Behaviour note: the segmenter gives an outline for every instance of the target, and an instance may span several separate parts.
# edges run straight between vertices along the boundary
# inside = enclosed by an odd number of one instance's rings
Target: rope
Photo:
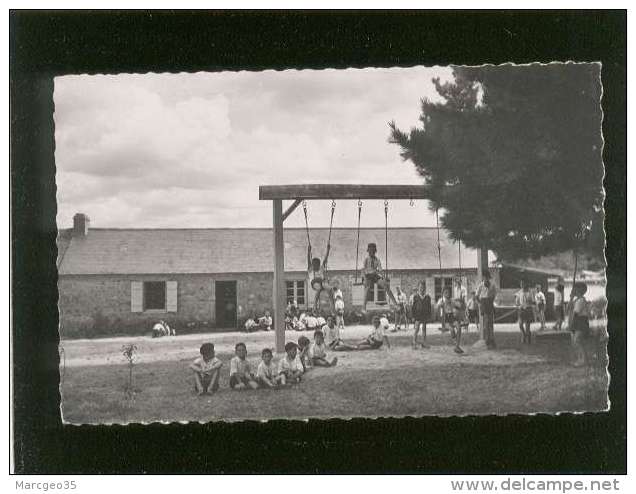
[[[357,284],[358,271],[359,251],[360,228],[360,224],[362,207],[362,201],[358,199],[358,216],[357,233],[356,250],[356,254],[355,277],[355,283]]]
[[[336,205],[335,201],[332,200],[331,209],[331,216],[329,229],[328,244],[329,246],[331,237],[333,221]]]
[[[303,208],[306,226],[306,232],[308,244],[309,248],[311,249],[310,235],[309,231],[308,220],[307,203],[304,200],[302,204]]]
[[[388,253],[388,200],[384,200],[385,223],[385,279],[389,279]]]

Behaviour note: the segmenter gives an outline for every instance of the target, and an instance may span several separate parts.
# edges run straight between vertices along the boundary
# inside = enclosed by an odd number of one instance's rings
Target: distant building
[[[273,242],[271,229],[224,228],[216,229],[141,229],[91,228],[87,215],[76,214],[73,229],[60,230],[58,237],[59,307],[62,336],[121,334],[141,334],[148,331],[154,322],[161,318],[179,330],[237,328],[251,314],[261,315],[272,308],[273,268]],[[475,286],[477,275],[477,251],[456,244],[441,230],[441,271],[437,246],[437,230],[433,228],[391,228],[389,232],[389,252],[388,267],[392,290],[399,286],[410,294],[420,280],[425,281],[427,292],[436,300],[456,277],[462,277],[469,290]],[[305,229],[286,229],[284,233],[287,300],[297,302],[301,308],[312,304],[307,281],[307,242]],[[355,281],[361,282],[361,274],[356,275],[356,228],[339,228],[332,231],[329,265],[331,278],[339,280],[348,310],[353,309],[352,287]],[[359,268],[361,268],[369,241],[377,244],[378,254],[385,269],[385,231],[381,228],[363,228],[360,232]],[[322,257],[326,247],[328,228],[311,230],[311,242],[315,255]],[[386,293],[376,286],[365,308],[370,311],[387,309]],[[498,284],[498,269],[492,268],[494,279]]]

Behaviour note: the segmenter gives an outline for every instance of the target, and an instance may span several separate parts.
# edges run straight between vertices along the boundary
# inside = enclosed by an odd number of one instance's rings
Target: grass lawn
[[[470,348],[478,337],[473,331],[464,338],[465,355],[458,356],[452,352],[448,336],[433,330],[429,337],[430,349],[412,350],[407,332],[390,333],[392,349],[363,352],[338,352],[339,362],[335,368],[319,368],[310,370],[299,385],[281,390],[231,391],[228,386],[228,361],[233,354],[234,343],[245,340],[249,353],[248,358],[257,364],[262,347],[273,345],[274,334],[270,332],[247,334],[233,333],[188,335],[155,339],[139,337],[63,341],[64,355],[61,390],[63,418],[68,423],[107,423],[195,421],[289,418],[309,418],[492,414],[574,411],[597,411],[606,409],[608,381],[604,363],[583,369],[570,366],[569,340],[562,337],[536,339],[532,346],[521,346],[515,325],[498,325],[496,329],[498,350]],[[221,389],[214,396],[195,396],[188,365],[197,356],[200,343],[214,341],[218,357],[225,361],[221,379]],[[126,400],[124,391],[128,370],[120,350],[124,343],[136,343],[139,359],[134,370],[135,398]],[[345,339],[355,341],[370,331],[366,327],[346,328]],[[288,339],[297,339],[298,333],[288,333]]]

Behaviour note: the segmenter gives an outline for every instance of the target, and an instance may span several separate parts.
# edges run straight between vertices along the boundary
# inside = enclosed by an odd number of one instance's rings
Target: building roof
[[[85,237],[73,236],[68,243],[68,230],[60,231],[60,237],[65,238],[64,254],[58,257],[59,275],[112,274],[171,274],[273,272],[273,241],[271,229],[109,229],[91,228]],[[439,269],[436,228],[389,228],[389,270],[406,270]],[[354,270],[356,259],[356,228],[333,228],[329,266],[331,271]],[[285,271],[306,271],[307,239],[305,229],[298,228],[284,230]],[[368,242],[377,243],[379,259],[385,264],[385,233],[383,228],[362,228],[360,232],[359,267],[363,263]],[[459,269],[459,248],[441,229],[440,234],[442,269]],[[329,229],[311,229],[310,235],[314,255],[323,258]],[[477,266],[476,251],[461,246],[461,268],[474,270]]]

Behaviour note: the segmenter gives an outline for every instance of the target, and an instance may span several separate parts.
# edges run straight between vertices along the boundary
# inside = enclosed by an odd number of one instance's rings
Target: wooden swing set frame
[[[286,218],[305,200],[360,200],[367,199],[390,200],[408,200],[429,199],[431,187],[426,185],[374,185],[352,184],[297,184],[295,185],[263,185],[259,187],[259,200],[272,200],[273,210],[273,240],[274,250],[273,311],[275,330],[275,340],[276,352],[280,353],[284,352],[285,338],[285,322],[286,294],[284,274],[284,248],[283,225]],[[480,273],[488,267],[487,249],[478,249],[478,272]],[[283,199],[294,201],[284,212],[282,206]]]

